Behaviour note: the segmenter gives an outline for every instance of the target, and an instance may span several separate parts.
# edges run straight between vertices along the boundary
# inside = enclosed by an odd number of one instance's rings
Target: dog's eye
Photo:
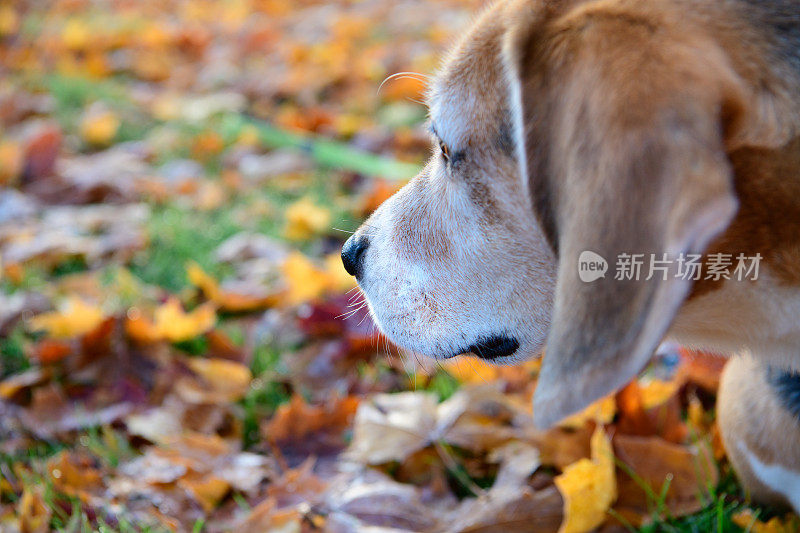
[[[442,156],[445,160],[445,161],[450,162],[450,152],[448,147],[443,141],[439,141],[439,145]]]

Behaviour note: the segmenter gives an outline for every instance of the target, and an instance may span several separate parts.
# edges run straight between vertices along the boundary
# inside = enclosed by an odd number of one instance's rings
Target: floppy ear
[[[727,227],[738,206],[732,188],[732,173],[723,145],[722,111],[725,88],[719,68],[706,63],[697,48],[665,42],[650,31],[626,20],[605,18],[569,27],[557,34],[562,41],[550,52],[523,39],[515,56],[524,129],[525,162],[534,209],[559,257],[554,313],[534,401],[535,423],[545,428],[627,383],[642,369],[664,336],[691,287],[691,281],[675,277],[678,254],[703,253],[711,240]],[[619,257],[626,262],[624,254],[643,254],[639,279],[615,279]],[[593,252],[606,260],[609,268],[604,277],[579,276],[579,262],[594,259],[599,269],[603,262],[585,251]],[[659,270],[648,280],[651,253],[661,260],[664,252],[673,261],[665,281]]]

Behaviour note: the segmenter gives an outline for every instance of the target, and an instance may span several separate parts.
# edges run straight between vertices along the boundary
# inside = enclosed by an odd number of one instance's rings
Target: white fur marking
[[[794,508],[796,512],[800,512],[800,472],[787,469],[777,464],[766,464],[759,459],[757,455],[750,451],[744,443],[741,442],[737,445],[747,458],[751,469],[756,476],[761,482],[775,493],[783,495],[790,503]]]

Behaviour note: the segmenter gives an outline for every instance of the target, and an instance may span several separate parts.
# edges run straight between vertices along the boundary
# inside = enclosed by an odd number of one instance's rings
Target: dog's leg
[[[754,501],[765,504],[792,506],[796,512],[800,512],[800,374],[769,366],[750,355],[732,357],[723,373],[718,400],[718,419],[724,443],[729,457],[743,486],[751,495]]]

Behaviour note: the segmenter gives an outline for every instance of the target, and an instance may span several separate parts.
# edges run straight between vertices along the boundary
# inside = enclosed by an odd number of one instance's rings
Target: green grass
[[[205,212],[200,212],[175,206],[156,207],[147,225],[146,230],[149,240],[148,247],[134,257],[131,267],[132,273],[147,283],[157,285],[173,292],[178,292],[187,286],[185,267],[189,261],[195,261],[213,276],[220,277],[228,273],[228,268],[213,261],[213,252],[224,240],[238,232],[242,228],[233,221],[231,212],[227,209]]]
[[[440,400],[443,401],[450,397],[459,389],[460,385],[459,381],[443,369],[439,369],[428,381],[425,387],[425,389],[436,393]]]
[[[637,529],[627,524],[618,514],[611,512],[612,516],[620,520],[629,530],[647,533],[736,533],[746,531],[734,522],[733,518],[737,513],[747,510],[753,511],[755,517],[761,520],[776,515],[775,510],[746,504],[734,474],[728,466],[724,467],[721,478],[715,487],[709,487],[706,495],[701,498],[704,504],[702,509],[693,514],[677,518],[672,516],[665,502],[672,479],[667,479],[657,493],[645,482],[626,466],[617,461],[618,466],[630,476],[647,493],[648,505],[653,521]]]
[[[244,399],[240,403],[243,409],[243,430],[242,435],[244,448],[248,449],[261,440],[260,431],[260,422],[273,414],[277,407],[289,401],[291,394],[286,384],[277,380],[282,370],[280,353],[271,346],[262,345],[255,348],[251,369],[255,379],[251,382],[251,386]]]
[[[25,345],[26,337],[22,327],[18,326],[6,337],[0,337],[0,379],[4,378],[10,375],[22,372],[30,367],[30,363],[25,352]]]

